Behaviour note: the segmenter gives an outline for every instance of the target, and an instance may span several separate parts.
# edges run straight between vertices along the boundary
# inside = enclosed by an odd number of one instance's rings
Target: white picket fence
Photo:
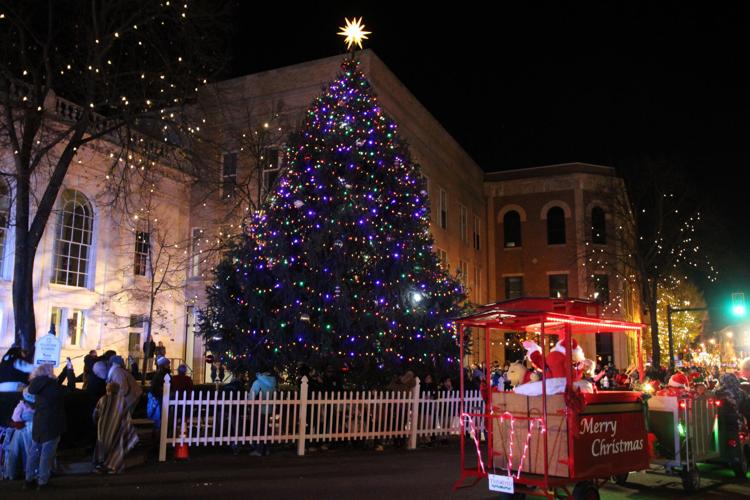
[[[459,391],[429,393],[420,393],[419,379],[414,389],[406,392],[374,391],[308,392],[308,380],[304,376],[299,392],[278,391],[249,400],[249,392],[232,392],[218,391],[212,394],[193,391],[170,395],[170,381],[168,375],[165,379],[162,407],[159,460],[166,461],[167,445],[210,446],[267,443],[297,443],[297,455],[304,455],[306,443],[356,440],[401,438],[408,439],[408,448],[416,449],[418,437],[460,434]],[[480,413],[483,403],[479,391],[468,391],[464,398],[466,410]],[[483,428],[483,422],[475,422],[478,427]]]

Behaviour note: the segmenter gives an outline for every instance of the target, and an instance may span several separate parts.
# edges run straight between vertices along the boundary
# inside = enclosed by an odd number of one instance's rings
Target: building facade
[[[116,147],[101,140],[86,147],[72,166],[36,258],[35,288],[38,335],[44,334],[52,323],[64,342],[63,356],[71,356],[78,369],[90,348],[139,355],[151,304],[158,311],[151,327],[155,341],[164,343],[168,357],[184,360],[200,381],[206,376],[202,343],[195,336],[196,315],[205,302],[205,289],[212,279],[211,269],[226,239],[241,232],[243,220],[256,209],[283,169],[284,138],[296,127],[310,104],[339,70],[341,55],[210,84],[203,92],[193,111],[205,119],[190,161],[200,163],[200,178],[189,177],[170,165],[162,165],[158,188],[142,196],[141,209],[125,213],[101,201],[106,199],[107,168]],[[622,188],[612,168],[579,163],[486,174],[371,50],[359,53],[363,71],[372,84],[384,111],[396,121],[428,183],[434,248],[444,265],[464,282],[471,302],[481,304],[523,295],[565,297],[593,297],[596,292],[608,303],[621,287],[615,273],[598,278],[593,288],[583,264],[585,243],[604,245],[614,222],[603,193]],[[0,348],[12,345],[14,328],[10,290],[13,258],[12,184],[0,184]],[[589,353],[597,351],[624,367],[629,356],[628,339],[605,337],[583,348]],[[160,273],[168,272],[169,285],[155,296],[147,292]],[[157,247],[168,253],[170,264],[152,265]],[[608,316],[633,318],[629,310],[605,306]],[[513,354],[498,345],[492,357],[501,362]],[[600,227],[600,235],[590,229]]]

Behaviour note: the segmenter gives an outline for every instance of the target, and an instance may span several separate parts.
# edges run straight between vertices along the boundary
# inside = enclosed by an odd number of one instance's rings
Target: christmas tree
[[[347,56],[342,64],[342,71],[308,110],[302,129],[290,138],[285,171],[272,194],[247,228],[247,233],[216,270],[216,283],[209,290],[209,305],[203,313],[201,328],[209,349],[235,373],[269,365],[293,373],[300,362],[319,369],[330,363],[346,372],[353,383],[371,386],[407,369],[438,374],[457,370],[458,347],[452,319],[461,314],[465,296],[460,284],[443,269],[432,249],[426,184],[404,141],[399,138],[396,124],[385,115],[355,56]]]

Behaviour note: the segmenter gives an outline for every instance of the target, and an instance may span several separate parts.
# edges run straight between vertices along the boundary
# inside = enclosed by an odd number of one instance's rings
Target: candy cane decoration
[[[543,418],[534,418],[529,420],[529,424],[522,454],[515,478],[518,479],[522,471],[522,467],[527,455],[531,436],[535,423],[539,431],[540,435],[546,433],[546,429]],[[508,477],[513,477],[512,468],[513,470],[513,444],[516,418],[511,413],[507,411],[499,415],[491,415],[491,418],[498,418],[501,422],[507,419],[510,423],[509,453],[507,459],[508,463],[507,472]],[[481,456],[480,441],[479,442],[478,432],[473,419],[469,413],[462,413],[461,417],[463,421],[469,420],[470,434],[474,442],[476,450],[479,466],[482,473],[486,474],[485,466]]]

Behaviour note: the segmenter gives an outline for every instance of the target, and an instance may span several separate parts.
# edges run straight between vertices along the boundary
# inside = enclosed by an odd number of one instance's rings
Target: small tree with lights
[[[209,288],[209,303],[202,316],[201,330],[211,351],[234,372],[252,371],[269,363],[279,370],[293,372],[300,361],[318,369],[330,363],[346,372],[351,383],[371,387],[408,368],[443,373],[456,368],[458,347],[451,319],[460,314],[465,295],[459,283],[445,272],[432,250],[426,187],[419,168],[410,157],[408,147],[399,136],[396,124],[384,114],[354,54],[344,59],[338,76],[308,110],[303,127],[289,140],[287,166],[271,196],[249,226],[248,233],[217,268],[215,284]]]

